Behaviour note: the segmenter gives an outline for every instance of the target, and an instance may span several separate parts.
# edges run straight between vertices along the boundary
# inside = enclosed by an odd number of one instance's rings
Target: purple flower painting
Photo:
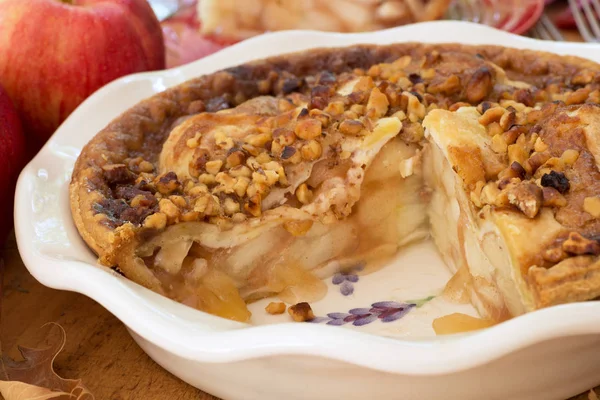
[[[382,322],[386,323],[395,321],[401,318],[405,315],[412,309],[418,306],[414,303],[402,303],[391,301],[385,301],[372,304],[370,308],[355,308],[348,311],[348,313],[330,313],[325,317],[316,317],[310,322],[317,323],[325,323],[328,325],[340,326],[350,323],[355,326],[362,326],[370,323],[378,319]]]
[[[353,284],[359,282],[359,276],[356,274],[364,268],[364,265],[360,264],[345,271],[336,273],[332,278],[332,284],[340,286],[340,293],[345,296],[348,296],[354,293],[354,286]]]

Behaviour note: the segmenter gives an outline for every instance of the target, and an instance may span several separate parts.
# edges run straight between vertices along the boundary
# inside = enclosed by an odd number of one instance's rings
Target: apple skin
[[[165,49],[161,27],[153,11],[145,0],[0,0],[0,82],[15,104],[28,139],[28,145],[36,152],[75,108],[92,93],[109,82],[122,76],[133,73],[165,68]]]
[[[22,168],[25,161],[25,140],[17,113],[11,100],[0,86],[0,195],[0,252],[3,247],[5,241],[12,228],[13,214],[13,207],[15,186],[18,174]]]

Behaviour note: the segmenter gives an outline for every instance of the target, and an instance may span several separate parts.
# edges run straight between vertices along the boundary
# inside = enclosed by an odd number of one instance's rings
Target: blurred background
[[[444,19],[462,20],[484,24],[513,33],[546,40],[599,41],[600,35],[600,0],[303,0],[148,0],[162,23],[167,49],[167,66],[175,66],[206,56],[226,46],[264,32],[291,29],[309,29],[344,32],[357,32],[381,29],[417,22]]]

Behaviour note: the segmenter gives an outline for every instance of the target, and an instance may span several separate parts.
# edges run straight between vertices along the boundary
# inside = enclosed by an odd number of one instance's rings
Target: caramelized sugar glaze
[[[447,292],[460,301],[471,301],[485,318],[499,320],[554,303],[591,299],[600,295],[600,277],[596,265],[599,210],[595,212],[598,136],[599,66],[586,60],[490,46],[400,44],[387,46],[360,46],[303,52],[250,63],[194,79],[150,98],[124,113],[90,141],[76,163],[70,191],[73,217],[82,236],[104,265],[117,266],[128,278],[180,302],[214,314],[241,321],[251,318],[245,303],[274,294],[289,303],[318,300],[327,291],[320,279],[343,269],[365,264],[367,273],[382,266],[403,246],[431,232],[451,270],[460,272],[449,284]],[[505,220],[535,236],[528,252],[511,245]],[[493,229],[484,228],[484,221],[492,221]]]

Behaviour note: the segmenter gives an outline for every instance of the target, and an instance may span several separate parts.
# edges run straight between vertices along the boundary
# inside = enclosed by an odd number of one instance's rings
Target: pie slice
[[[597,241],[600,211],[598,159],[600,155],[597,143],[600,138],[600,106],[593,104],[566,106],[550,103],[536,109],[509,101],[500,106],[463,107],[455,112],[434,109],[425,119],[424,126],[431,141],[428,149],[426,167],[428,184],[434,189],[429,209],[432,235],[447,264],[457,275],[453,284],[457,290],[462,285],[469,299],[484,315],[499,320],[551,305],[574,301],[588,300],[600,296],[600,248]]]
[[[436,20],[444,15],[450,4],[450,0],[330,0],[326,1],[312,0],[299,1],[295,0],[203,0],[198,3],[198,14],[202,23],[201,28],[202,34],[215,35],[222,35],[229,38],[242,39],[260,34],[264,32],[297,29],[306,29],[337,32],[357,32],[370,31],[417,22]]]
[[[600,67],[588,61],[534,52],[483,46],[399,44],[309,51],[255,62],[195,79],[144,101],[112,122],[83,149],[74,169],[70,192],[72,214],[80,234],[105,265],[117,267],[125,276],[150,289],[195,308],[243,322],[251,317],[245,303],[273,295],[289,303],[319,300],[327,290],[321,279],[349,268],[366,274],[384,266],[399,248],[431,234],[454,275],[445,292],[459,301],[471,301],[484,317],[498,321],[542,307],[600,297],[600,277],[598,273],[600,200],[598,179]]]

